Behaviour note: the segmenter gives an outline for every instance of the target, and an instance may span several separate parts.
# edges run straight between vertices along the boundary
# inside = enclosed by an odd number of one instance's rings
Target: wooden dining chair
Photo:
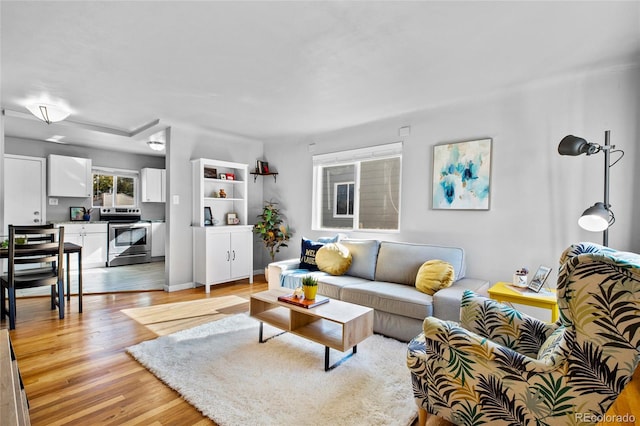
[[[51,286],[51,310],[58,308],[60,320],[64,318],[64,273],[63,269],[64,239],[64,227],[54,228],[48,225],[40,226],[17,226],[9,225],[9,236],[7,273],[0,278],[1,289],[0,300],[0,314],[2,318],[9,316],[10,329],[15,329],[16,311],[16,290],[44,286]]]

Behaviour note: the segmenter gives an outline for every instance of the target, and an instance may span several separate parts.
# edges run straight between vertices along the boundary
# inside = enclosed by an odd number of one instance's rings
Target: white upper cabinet
[[[165,169],[148,168],[144,168],[141,170],[142,190],[142,202],[165,202],[166,200],[165,190],[166,180],[166,176]]]
[[[92,164],[91,159],[56,155],[48,155],[48,196],[53,197],[91,197],[92,193]]]

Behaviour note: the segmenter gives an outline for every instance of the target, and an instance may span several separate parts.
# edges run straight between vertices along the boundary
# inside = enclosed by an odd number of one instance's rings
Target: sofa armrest
[[[273,262],[268,265],[268,275],[267,280],[269,289],[280,288],[280,278],[282,271],[293,269],[297,269],[299,267],[300,261],[297,257],[293,259],[291,259],[275,262]]]
[[[433,316],[446,321],[460,322],[460,304],[465,290],[471,290],[479,294],[486,294],[489,285],[489,281],[471,278],[462,278],[451,285],[450,287],[439,290],[433,296]]]

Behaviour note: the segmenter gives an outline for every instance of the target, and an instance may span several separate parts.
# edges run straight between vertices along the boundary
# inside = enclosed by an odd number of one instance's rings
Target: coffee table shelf
[[[333,299],[329,302],[312,308],[301,307],[278,300],[278,296],[290,293],[289,289],[273,289],[251,295],[250,304],[250,315],[260,321],[285,331],[318,343],[325,346],[325,369],[329,369],[328,364],[328,352],[330,348],[343,352],[352,349],[352,354],[357,351],[357,344],[373,334],[373,309]],[[262,343],[262,324],[259,339]]]

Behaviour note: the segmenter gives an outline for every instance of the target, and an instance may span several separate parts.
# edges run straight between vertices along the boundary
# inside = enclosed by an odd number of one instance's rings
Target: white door
[[[5,227],[3,235],[8,235],[8,225],[37,225],[46,223],[46,159],[42,158],[13,155],[6,154],[4,160],[4,186],[5,202],[4,221]]]

